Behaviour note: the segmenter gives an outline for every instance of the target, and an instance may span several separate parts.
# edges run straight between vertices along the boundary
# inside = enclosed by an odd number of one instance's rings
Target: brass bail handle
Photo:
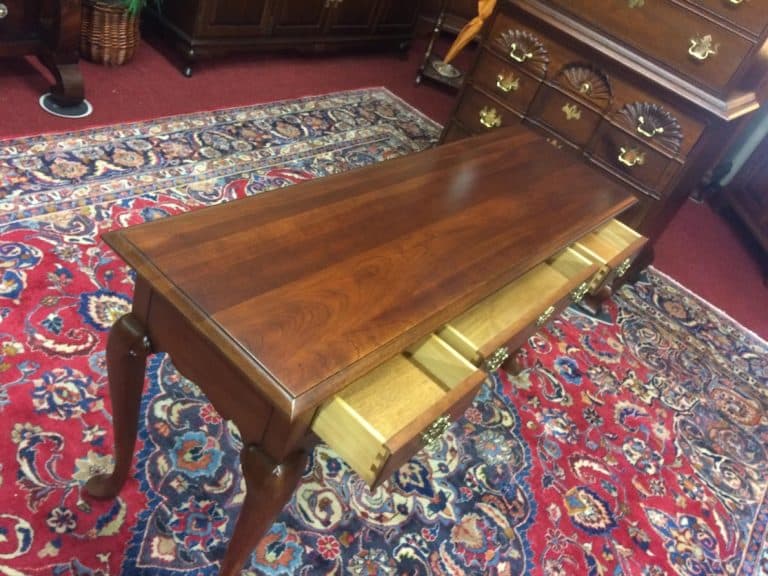
[[[638,165],[643,165],[645,162],[645,153],[633,148],[629,148],[621,147],[619,156],[618,157],[618,161],[625,166],[632,167]]]
[[[533,57],[533,53],[529,51],[525,51],[524,47],[520,46],[516,42],[512,42],[509,48],[509,57],[515,61],[519,63],[523,63],[527,60]]]
[[[516,77],[511,73],[506,74],[502,73],[498,73],[496,80],[496,85],[498,89],[505,93],[507,93],[518,90],[519,86],[519,78]]]
[[[697,60],[702,61],[706,60],[710,56],[717,55],[718,45],[714,43],[712,36],[708,34],[700,37],[695,37],[690,39],[690,45],[688,49],[688,54]]]

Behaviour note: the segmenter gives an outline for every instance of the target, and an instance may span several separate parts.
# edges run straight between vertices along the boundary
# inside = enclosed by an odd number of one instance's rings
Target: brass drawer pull
[[[581,119],[581,111],[577,104],[570,103],[565,103],[561,109],[564,113],[567,121]]]
[[[664,126],[652,126],[650,130],[645,127],[645,116],[638,116],[636,128],[637,132],[646,137],[651,138],[658,134],[664,134]]]
[[[718,44],[713,44],[713,40],[711,35],[708,34],[702,37],[695,37],[690,39],[690,45],[688,50],[688,54],[697,60],[702,61],[706,60],[709,56],[717,54]]]
[[[480,117],[480,123],[487,128],[496,128],[502,126],[502,118],[495,108],[484,107],[479,113]]]
[[[645,162],[645,153],[640,151],[635,148],[629,148],[621,147],[619,156],[618,157],[619,162],[629,167],[632,167],[636,165],[643,165]]]
[[[588,293],[589,289],[589,282],[584,282],[574,290],[571,294],[571,298],[573,303],[577,304],[581,302],[586,294]]]
[[[530,51],[525,51],[525,47],[520,45],[516,42],[512,42],[509,47],[509,57],[515,61],[519,63],[523,63],[527,60],[533,57],[533,53]]]
[[[547,323],[547,322],[552,316],[556,310],[554,306],[549,306],[538,318],[536,322],[536,327],[540,327]]]
[[[506,347],[501,347],[488,357],[485,362],[485,370],[490,373],[499,369],[510,356],[510,350]]]
[[[9,12],[7,7],[4,3],[0,3],[0,19],[5,19],[3,18],[7,17],[8,13]]]
[[[441,437],[450,426],[451,422],[449,415],[443,415],[430,425],[421,435],[422,441],[426,447],[431,447],[438,442]]]
[[[506,74],[498,73],[496,80],[496,85],[498,89],[505,93],[508,93],[513,91],[517,91],[519,87],[519,78],[517,78],[511,73]]]
[[[620,278],[620,277],[624,276],[629,269],[631,265],[631,258],[626,258],[622,263],[617,266],[616,271],[616,276]]]
[[[738,6],[738,5],[742,4],[743,0],[729,0],[729,2],[730,4]]]

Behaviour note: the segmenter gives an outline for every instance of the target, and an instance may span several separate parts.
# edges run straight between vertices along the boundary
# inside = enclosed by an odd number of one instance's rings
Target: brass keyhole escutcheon
[[[581,118],[581,111],[578,105],[571,103],[566,103],[561,109],[564,113],[567,121],[582,119]]]

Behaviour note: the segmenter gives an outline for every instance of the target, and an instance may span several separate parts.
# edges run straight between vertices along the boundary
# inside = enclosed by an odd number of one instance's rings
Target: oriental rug
[[[418,455],[381,487],[373,492],[325,445],[314,450],[296,494],[251,556],[244,575],[418,575],[425,574],[756,575],[768,571],[765,549],[768,473],[768,346],[653,269],[639,283],[623,289],[597,318],[572,308],[532,337],[522,351],[520,375],[497,374],[489,378],[476,402],[433,448]],[[96,502],[82,494],[83,482],[111,465],[111,405],[106,389],[104,346],[111,323],[130,308],[133,274],[98,238],[103,232],[418,151],[435,144],[439,127],[383,89],[370,89],[56,135],[0,142],[0,575],[214,575],[243,497],[238,431],[218,416],[193,383],[180,376],[166,355],[150,359],[134,476],[115,502]]]

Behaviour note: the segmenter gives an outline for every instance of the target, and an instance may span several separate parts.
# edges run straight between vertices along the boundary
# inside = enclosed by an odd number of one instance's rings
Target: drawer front
[[[36,30],[40,7],[39,2],[20,0],[0,0],[0,15],[5,15],[0,18],[0,39],[23,37]]]
[[[757,36],[761,34],[768,22],[768,2],[757,0],[686,0],[691,4],[711,12],[725,20]]]
[[[498,10],[485,45],[508,62],[525,70],[535,77],[544,78],[547,74],[550,60],[550,56],[543,40],[536,31],[521,24],[513,19],[502,10]]]
[[[540,90],[531,107],[530,116],[552,129],[564,138],[578,146],[585,146],[592,136],[600,122],[601,115],[583,103],[560,91],[556,87],[545,85]]]
[[[753,47],[752,42],[703,17],[666,0],[645,0],[641,3],[624,0],[605,0],[600,3],[600,9],[595,9],[594,0],[552,0],[552,3],[571,13],[577,18],[595,27],[665,66],[675,73],[684,75],[692,81],[717,93],[723,93],[744,59]]]
[[[666,186],[679,170],[681,164],[677,161],[652,148],[645,143],[608,122],[603,121],[591,143],[589,152],[593,160],[607,168],[613,173],[637,185],[655,198],[660,198],[663,194]]]
[[[516,6],[503,4],[497,19],[501,29],[519,30],[541,39],[541,50],[546,60],[545,75],[548,82],[578,100],[589,102],[592,108],[611,118],[617,116],[616,122],[623,125],[626,121],[629,131],[636,130],[636,125],[629,125],[643,115],[646,122],[655,122],[654,127],[644,126],[647,132],[659,127],[664,127],[664,133],[657,133],[648,140],[651,145],[661,147],[680,157],[687,157],[707,126],[697,115],[697,111],[690,107],[683,107],[679,101],[664,97],[637,82],[632,72],[624,73],[619,69],[604,70],[591,52],[552,32],[546,35],[540,32]],[[486,40],[486,49],[502,58],[502,53],[492,37]],[[648,139],[637,132],[640,140]],[[622,117],[628,115],[625,122]]]
[[[464,92],[461,102],[456,112],[455,117],[465,128],[473,133],[481,133],[519,122],[520,116],[500,103],[473,88],[468,87]]]
[[[471,308],[437,332],[440,336],[472,363],[492,372],[532,334],[566,306],[571,301],[580,299],[579,288],[597,272],[597,265],[574,250],[568,249],[549,261],[539,265],[514,282],[498,291]]]
[[[572,246],[574,250],[598,266],[599,270],[591,279],[589,285],[589,294],[597,294],[604,286],[612,284],[615,279],[623,276],[627,271],[647,240],[628,226],[617,220],[613,220],[604,226],[582,238]]]
[[[472,78],[472,83],[488,93],[492,94],[507,106],[521,113],[525,113],[539,86],[540,81],[521,71],[520,67],[514,65],[493,53],[484,50],[479,57]]]
[[[345,460],[363,479],[370,487],[387,479],[391,472],[430,442],[437,441],[455,416],[460,415],[471,401],[486,376],[434,334],[426,340],[407,352],[397,356],[351,384],[319,409],[312,424],[313,431]]]

